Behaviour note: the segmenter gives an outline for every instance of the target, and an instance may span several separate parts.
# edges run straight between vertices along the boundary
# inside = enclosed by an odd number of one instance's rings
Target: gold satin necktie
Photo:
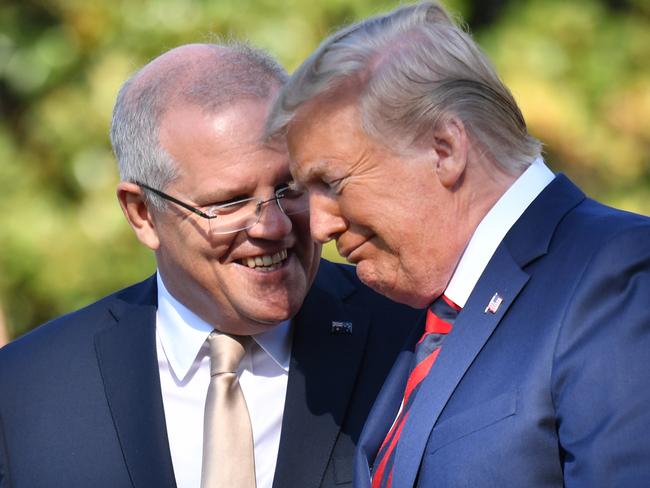
[[[209,351],[211,363],[211,376],[205,406],[201,488],[256,488],[252,429],[249,415],[245,400],[237,375],[237,370],[245,352],[245,343],[251,338],[240,336],[233,336],[213,331],[208,338]]]

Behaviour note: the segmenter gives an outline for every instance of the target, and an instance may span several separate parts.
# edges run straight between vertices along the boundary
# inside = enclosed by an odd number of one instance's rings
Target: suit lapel
[[[110,325],[96,334],[95,348],[109,406],[128,470],[134,487],[176,487],[167,435],[161,392],[156,352],[155,320],[157,295],[154,276],[144,284],[138,297],[130,303],[121,303],[111,309],[112,316]]]
[[[561,174],[536,199],[512,228],[496,251],[474,289],[468,301],[456,320],[453,330],[446,339],[434,366],[423,382],[410,410],[395,456],[393,488],[411,488],[415,483],[427,441],[443,409],[460,381],[530,277],[522,268],[546,252],[558,222],[568,211],[584,199],[584,195]],[[496,292],[503,300],[494,313],[486,308]]]
[[[314,285],[294,322],[294,338],[279,452],[273,486],[277,488],[288,486],[315,487],[319,486],[341,427],[356,378],[367,336],[369,314],[351,305],[345,305],[338,297]],[[332,321],[353,322],[352,334],[332,333]]]
[[[396,417],[399,410],[413,359],[414,346],[422,334],[424,325],[425,312],[419,321],[421,326],[415,328],[405,344],[405,349],[399,354],[376,399],[365,423],[358,444],[355,459],[355,476],[354,487],[370,487],[370,473],[369,469],[373,464],[379,449],[392,424]]]
[[[499,273],[487,273],[486,279],[482,279],[456,320],[453,331],[446,339],[434,366],[429,374],[424,380],[409,412],[409,421],[405,424],[395,456],[393,484],[394,488],[413,487],[427,440],[441,412],[458,383],[496,327],[507,310],[529,278],[511,258],[506,250],[500,248],[493,257],[488,269],[499,269]],[[496,313],[484,312],[495,291],[504,299]]]

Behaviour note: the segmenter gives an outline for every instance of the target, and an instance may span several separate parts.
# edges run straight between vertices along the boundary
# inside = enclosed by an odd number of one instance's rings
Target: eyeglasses
[[[295,189],[288,185],[276,190],[273,197],[267,200],[263,200],[252,197],[217,205],[209,206],[203,210],[180,200],[157,189],[136,181],[137,185],[169,201],[186,209],[203,218],[208,220],[211,234],[220,235],[234,233],[252,228],[259,222],[265,204],[275,201],[282,212],[286,215],[292,215],[304,212],[309,209],[309,201],[307,193]]]

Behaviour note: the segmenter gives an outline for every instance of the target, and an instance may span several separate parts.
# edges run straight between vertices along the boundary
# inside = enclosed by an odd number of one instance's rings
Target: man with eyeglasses
[[[0,351],[0,487],[213,487],[218,488],[351,486],[353,449],[368,411],[416,313],[392,303],[361,285],[350,267],[322,262],[318,271],[321,247],[310,238],[308,198],[292,184],[285,140],[261,141],[267,110],[287,77],[285,71],[265,54],[242,45],[186,45],[161,55],[131,77],[120,91],[114,111],[111,138],[120,167],[119,202],[139,241],[156,253],[157,275],[39,328]]]

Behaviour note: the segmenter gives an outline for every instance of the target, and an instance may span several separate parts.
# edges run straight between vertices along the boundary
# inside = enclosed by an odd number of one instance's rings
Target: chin
[[[378,278],[374,275],[361,273],[357,268],[357,273],[360,280],[366,285],[378,293],[396,302],[408,304],[407,297],[391,286],[384,280]]]
[[[298,312],[301,303],[285,302],[280,304],[276,303],[272,304],[262,305],[262,308],[256,311],[252,311],[248,315],[251,320],[263,326],[269,327],[275,325],[280,322],[290,319]]]
[[[431,299],[428,297],[424,297],[411,291],[397,288],[390,288],[387,286],[383,288],[375,288],[368,284],[376,291],[393,301],[396,302],[407,305],[413,308],[419,309],[427,307],[431,303]]]
[[[377,292],[393,301],[407,305],[414,308],[424,308],[428,306],[432,300],[430,296],[419,293],[414,287],[412,282],[405,283],[410,286],[399,287],[399,283],[387,280],[367,267],[360,264],[357,268],[357,275],[362,282]]]
[[[398,282],[389,290],[384,294],[394,301],[405,304],[414,308],[419,309],[427,308],[442,291],[438,293],[432,292],[430,287],[425,283],[418,284],[417,280],[413,279],[411,280]]]

